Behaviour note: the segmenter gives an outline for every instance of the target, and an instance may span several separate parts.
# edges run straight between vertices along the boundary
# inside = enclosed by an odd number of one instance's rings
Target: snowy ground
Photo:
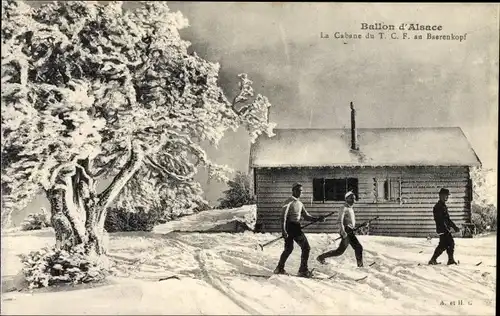
[[[286,276],[274,276],[269,279],[249,275],[269,275],[274,268],[282,249],[282,241],[273,244],[260,251],[256,245],[273,239],[276,235],[245,233],[240,234],[177,232],[172,230],[203,230],[199,220],[207,221],[208,214],[199,214],[157,227],[153,233],[117,233],[110,236],[109,255],[116,264],[115,274],[106,285],[62,291],[46,290],[30,292],[6,292],[14,276],[20,272],[21,265],[16,255],[38,249],[53,242],[52,230],[32,232],[10,232],[2,235],[2,314],[232,314],[282,314],[409,315],[495,315],[496,267],[496,235],[470,239],[456,239],[456,255],[462,265],[451,267],[445,266],[425,266],[438,240],[368,236],[358,237],[365,248],[365,265],[375,262],[371,267],[355,268],[354,253],[350,247],[343,257],[328,262],[327,266],[320,266],[314,259],[319,253],[332,247],[332,241],[338,234],[308,234],[312,250],[309,264],[323,277],[335,275],[331,280],[306,279]],[[289,272],[296,273],[300,258],[300,250],[297,246],[286,267]],[[218,212],[224,221],[243,216],[248,209],[239,209],[234,211]],[[180,279],[157,280],[176,274]],[[217,216],[212,215],[212,222],[217,223]],[[369,276],[361,281],[354,281],[365,275]],[[440,259],[445,262],[445,253]]]

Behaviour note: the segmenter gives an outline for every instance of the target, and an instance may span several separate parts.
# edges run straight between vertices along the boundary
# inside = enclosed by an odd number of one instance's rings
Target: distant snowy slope
[[[193,215],[185,216],[173,221],[159,225],[154,228],[153,232],[158,233],[165,234],[173,231],[190,232],[210,231],[225,224],[236,221],[245,224],[250,230],[254,229],[256,217],[256,205],[246,205],[239,208],[227,209],[216,209],[204,211]]]

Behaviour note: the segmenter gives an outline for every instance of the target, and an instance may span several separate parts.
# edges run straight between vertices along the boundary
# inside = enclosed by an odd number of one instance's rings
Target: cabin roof
[[[315,167],[338,166],[352,167],[361,166],[476,166],[481,165],[480,161],[460,127],[446,127],[442,128],[357,128],[359,151],[351,151],[351,129],[274,129],[275,136],[269,138],[265,135],[261,135],[252,146],[250,154],[250,167]]]

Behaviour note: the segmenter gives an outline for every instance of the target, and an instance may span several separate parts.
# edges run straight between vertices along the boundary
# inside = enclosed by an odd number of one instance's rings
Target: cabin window
[[[313,181],[313,201],[344,201],[344,197],[347,192],[352,190],[355,194],[357,200],[358,198],[358,178],[342,178],[334,179],[318,178],[314,178]]]
[[[385,179],[374,179],[376,186],[376,195],[377,201],[400,201],[400,180],[395,178],[389,178]]]

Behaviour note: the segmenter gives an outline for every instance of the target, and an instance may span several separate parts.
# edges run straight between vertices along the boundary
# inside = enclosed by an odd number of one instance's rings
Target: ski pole
[[[363,223],[354,229],[352,230],[355,231],[356,231],[362,227],[363,227],[369,224],[373,221],[379,218],[379,216],[377,216]],[[342,238],[342,236],[339,237],[334,240],[334,242]]]
[[[320,218],[305,225],[301,227],[301,229],[305,228],[319,221],[320,220],[330,216],[334,214],[336,212],[330,212],[330,213],[324,216],[320,217]],[[259,245],[262,251],[264,247],[273,243],[283,238],[283,236],[280,236],[264,244],[259,244]]]

